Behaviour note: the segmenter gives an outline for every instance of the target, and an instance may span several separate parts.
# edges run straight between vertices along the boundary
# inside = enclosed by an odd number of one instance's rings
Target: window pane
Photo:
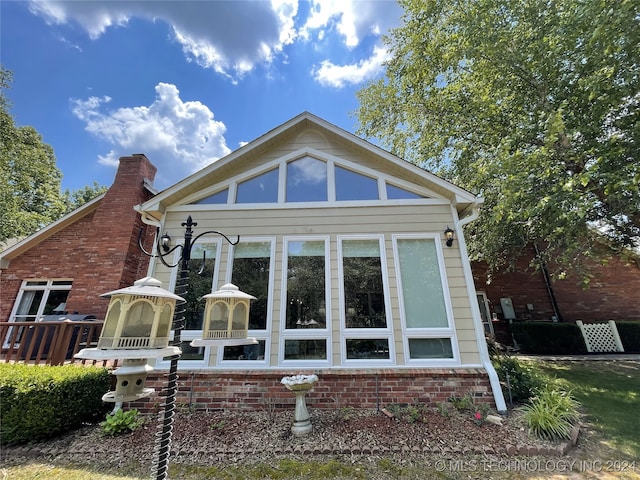
[[[278,168],[270,171],[246,181],[238,184],[236,199],[236,203],[276,203],[278,199]]]
[[[345,310],[346,328],[386,328],[387,324],[386,319],[384,291],[379,244],[378,240],[346,240],[342,242],[343,264],[343,274],[345,301]]]
[[[228,188],[221,191],[197,201],[193,202],[193,204],[226,204],[228,196]]]
[[[37,314],[40,304],[45,292],[44,290],[39,290],[35,291],[24,291],[18,309],[16,316],[16,321],[31,321],[35,320],[35,315]]]
[[[448,327],[448,322],[438,260],[434,239],[403,239],[398,241],[398,248],[400,272],[406,324],[408,328],[425,328]]]
[[[327,360],[327,353],[326,340],[322,339],[312,340],[300,340],[290,339],[285,341],[285,360]]]
[[[335,170],[336,194],[336,200],[344,201],[351,200],[377,200],[379,197],[377,180],[343,168],[336,165]]]
[[[200,300],[202,296],[212,292],[213,275],[215,270],[216,248],[216,244],[195,244],[192,249],[191,258],[189,262],[189,274],[188,278],[189,284],[187,293],[181,296],[186,299],[185,329],[190,330],[201,330],[203,325],[203,319],[205,302]],[[204,266],[202,260],[204,255],[205,259]],[[177,308],[181,308],[178,304]]]
[[[312,328],[326,328],[325,279],[325,241],[288,242],[287,277],[287,296],[286,329]]]
[[[258,340],[258,344],[251,345],[231,346],[224,346],[223,360],[264,360],[265,352],[265,340]]]
[[[451,342],[450,338],[408,338],[410,358],[415,359],[450,358],[453,358]]]
[[[387,195],[387,199],[415,199],[426,198],[421,195],[415,193],[389,184],[386,185]]]
[[[270,242],[252,242],[250,243],[241,243],[234,248],[234,254],[232,278],[232,283],[241,290],[257,298],[250,303],[249,329],[267,329],[267,312],[269,289],[270,260],[271,246]]]
[[[69,294],[69,290],[51,290],[49,294],[45,304],[43,314],[48,315],[66,311],[66,304],[67,298]]]
[[[389,359],[389,347],[387,339],[347,339],[346,341],[347,359]]]
[[[286,202],[292,202],[321,201],[327,201],[327,167],[325,162],[308,157],[290,162],[287,166],[287,179]]]

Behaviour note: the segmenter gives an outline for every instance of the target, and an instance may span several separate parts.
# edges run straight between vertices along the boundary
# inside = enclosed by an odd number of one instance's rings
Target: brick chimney
[[[121,158],[113,183],[106,193],[95,213],[89,231],[84,231],[84,238],[79,240],[85,245],[83,257],[77,256],[77,271],[67,305],[82,313],[89,312],[102,319],[106,313],[108,301],[98,296],[103,293],[131,285],[138,279],[146,276],[149,259],[138,248],[138,239],[139,229],[143,226],[140,215],[133,208],[154,196],[148,187],[153,182],[157,169],[144,154],[136,154]],[[143,240],[146,249],[150,250],[155,231],[147,226]]]

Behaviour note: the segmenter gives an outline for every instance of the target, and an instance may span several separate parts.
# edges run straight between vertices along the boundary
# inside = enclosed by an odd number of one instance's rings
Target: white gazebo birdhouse
[[[117,403],[114,411],[120,408],[122,403],[143,398],[154,392],[153,388],[143,388],[148,374],[153,368],[147,364],[147,359],[168,357],[181,354],[181,349],[176,346],[168,346],[176,302],[185,300],[162,288],[160,281],[150,277],[146,277],[135,282],[133,286],[103,294],[104,297],[111,297],[106,317],[97,348],[86,348],[75,354],[76,358],[104,361],[104,360],[123,359],[123,364],[112,373],[116,376],[116,389],[107,393],[102,397],[103,401]]]
[[[106,293],[100,296],[111,298],[98,346],[99,349],[143,349],[164,348],[168,346],[175,307],[177,301],[185,301],[181,297],[162,288],[161,282],[151,277],[146,277],[135,282],[133,286]]]
[[[250,307],[250,300],[255,300],[255,297],[241,291],[234,284],[226,284],[219,290],[203,296],[205,303],[203,334],[202,339],[196,339],[191,342],[191,346],[202,346],[226,344],[234,345],[258,343],[255,338],[247,338]]]

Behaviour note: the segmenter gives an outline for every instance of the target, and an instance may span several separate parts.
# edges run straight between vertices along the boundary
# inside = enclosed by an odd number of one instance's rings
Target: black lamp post
[[[175,294],[184,297],[188,290],[189,262],[191,258],[191,250],[196,241],[204,235],[213,234],[221,236],[231,245],[236,245],[240,242],[238,236],[235,241],[230,240],[225,234],[217,231],[207,231],[193,237],[193,227],[197,226],[190,215],[185,222],[180,225],[185,228],[184,239],[184,244],[170,247],[170,236],[166,233],[157,240],[156,254],[148,252],[144,249],[141,241],[143,230],[140,230],[138,241],[139,248],[147,256],[160,259],[163,264],[169,268],[180,266],[178,277],[174,291]],[[175,411],[175,400],[177,392],[177,382],[178,378],[177,371],[180,354],[170,356],[170,365],[163,417],[156,434],[156,442],[154,454],[154,464],[157,480],[167,479],[171,441]],[[177,304],[174,314],[172,326],[174,334],[172,345],[179,346],[181,342],[181,331],[184,327],[185,303],[181,302]],[[174,264],[168,263],[165,258],[178,249],[181,257],[178,262]]]

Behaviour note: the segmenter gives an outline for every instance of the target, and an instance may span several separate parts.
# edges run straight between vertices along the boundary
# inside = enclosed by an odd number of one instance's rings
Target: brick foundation
[[[461,369],[412,369],[400,370],[378,369],[317,371],[307,370],[305,374],[315,373],[319,378],[313,389],[306,395],[307,405],[311,408],[329,409],[351,407],[371,409],[382,408],[392,404],[426,404],[434,406],[453,396],[472,395],[476,402],[490,403],[495,409],[494,399],[487,374],[483,369]],[[227,410],[290,409],[295,403],[295,396],[281,384],[282,377],[299,373],[282,370],[256,371],[210,371],[179,372],[177,405],[202,410]],[[156,411],[164,405],[164,397],[167,381],[165,372],[151,372],[144,386],[156,389],[156,394],[140,401],[130,403],[130,407],[146,412]]]

